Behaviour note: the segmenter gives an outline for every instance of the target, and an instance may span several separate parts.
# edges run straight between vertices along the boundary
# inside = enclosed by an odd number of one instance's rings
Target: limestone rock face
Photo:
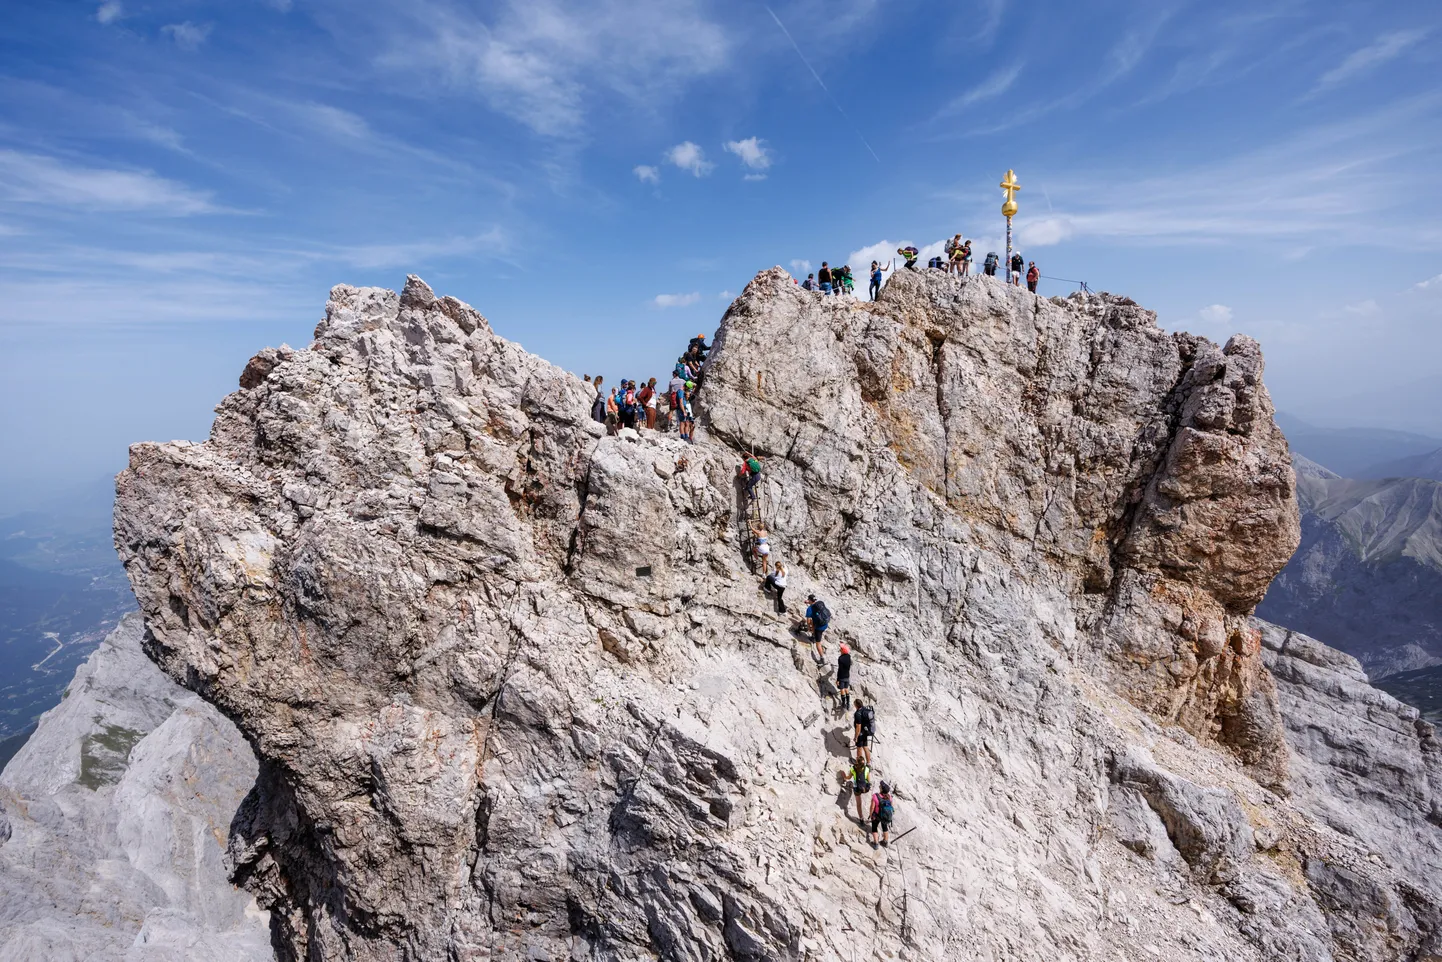
[[[184,962],[199,958],[228,962],[256,962],[273,958],[265,915],[250,896],[229,883],[224,858],[231,818],[255,779],[256,761],[236,729],[214,709],[164,676],[141,652],[142,619],[136,613],[126,617],[77,672],[63,702],[43,717],[37,730],[0,776],[0,827],[0,866],[0,961],[125,960],[129,962]]]
[[[726,314],[708,364],[696,446],[666,434],[610,438],[589,417],[590,387],[495,335],[477,312],[411,278],[402,292],[336,287],[310,349],[262,351],[221,406],[209,442],[136,445],[118,486],[115,538],[151,632],[148,652],[165,670],[233,717],[260,754],[258,783],[237,814],[229,847],[237,875],[268,909],[282,959],[849,959],[856,942],[888,958],[1413,959],[1432,948],[1442,859],[1398,833],[1351,835],[1324,811],[1338,796],[1325,780],[1289,796],[1295,759],[1251,610],[1299,538],[1293,474],[1264,389],[1257,345],[1164,334],[1135,303],[1106,295],[1047,301],[989,279],[899,273],[875,305],[801,292],[780,269],[760,273]],[[743,447],[767,461],[761,489],[776,554],[791,564],[792,611],[814,589],[835,613],[827,663],[813,662],[749,571],[736,466]],[[868,846],[844,781],[851,720],[834,709],[834,643],[853,646],[853,693],[877,708],[876,776],[896,784],[897,820],[890,847]],[[1420,871],[1407,888],[1384,866],[1405,844]],[[1403,906],[1412,922],[1377,931],[1381,903]],[[1410,830],[1437,832],[1415,807]]]

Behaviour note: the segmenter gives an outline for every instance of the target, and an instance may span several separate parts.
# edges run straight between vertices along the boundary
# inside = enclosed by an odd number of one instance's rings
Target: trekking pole
[[[917,826],[913,826],[913,827],[898,835],[892,840],[892,844],[899,841],[907,835],[916,830]]]

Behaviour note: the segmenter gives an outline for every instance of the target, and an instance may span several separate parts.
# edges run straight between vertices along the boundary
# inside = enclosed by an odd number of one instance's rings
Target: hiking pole
[[[907,835],[915,831],[918,826],[913,826],[913,827],[898,835],[892,840],[892,844],[899,841]]]

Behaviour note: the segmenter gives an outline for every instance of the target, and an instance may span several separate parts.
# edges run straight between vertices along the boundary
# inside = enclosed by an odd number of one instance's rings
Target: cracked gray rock
[[[1313,766],[1284,715],[1251,610],[1298,543],[1294,477],[1265,389],[1257,344],[1167,334],[1134,302],[1103,295],[1046,300],[988,279],[899,272],[875,304],[803,293],[780,269],[760,273],[726,313],[708,363],[696,446],[666,435],[603,437],[584,382],[497,337],[477,312],[410,277],[403,292],[335,287],[311,348],[257,354],[203,444],[137,444],[117,485],[116,542],[150,630],[149,655],[233,719],[257,749],[261,770],[229,839],[236,875],[269,911],[281,959],[845,959],[858,938],[886,958],[1405,959],[1431,944],[1439,859],[1399,831],[1437,832],[1418,808],[1381,835],[1348,834],[1326,813],[1337,785],[1288,773]],[[742,447],[767,458],[762,490],[776,554],[791,564],[791,598],[817,590],[835,613],[831,641],[853,645],[853,691],[878,707],[877,775],[897,785],[897,839],[881,850],[866,845],[844,782],[849,722],[828,702],[832,668],[813,663],[749,571],[735,467]],[[1370,885],[1407,908],[1411,920],[1372,938]],[[1316,889],[1307,866],[1318,861],[1357,873],[1359,883]],[[1421,871],[1405,883],[1388,868],[1404,845]]]
[[[36,732],[0,775],[0,821],[12,829],[0,834],[0,961],[123,960],[127,962],[187,962],[200,957],[225,962],[256,962],[273,958],[265,912],[226,879],[225,842],[236,807],[255,779],[256,762],[237,730],[211,707],[164,676],[141,652],[144,624],[138,614],[128,615],[77,671],[62,703],[42,717]]]

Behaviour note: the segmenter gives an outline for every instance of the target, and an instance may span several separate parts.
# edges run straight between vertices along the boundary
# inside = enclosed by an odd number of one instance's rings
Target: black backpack
[[[858,710],[858,722],[860,726],[861,733],[871,737],[874,733],[875,721],[874,710],[869,706]]]
[[[831,615],[824,602],[818,600],[813,607],[813,624],[820,628],[828,628]]]

